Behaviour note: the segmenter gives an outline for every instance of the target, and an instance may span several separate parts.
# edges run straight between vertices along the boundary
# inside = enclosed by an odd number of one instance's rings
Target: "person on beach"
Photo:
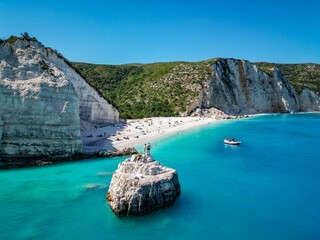
[[[148,143],[147,148],[147,155],[150,155],[151,146],[150,143]]]
[[[146,154],[147,146],[148,145],[144,144],[144,156]]]

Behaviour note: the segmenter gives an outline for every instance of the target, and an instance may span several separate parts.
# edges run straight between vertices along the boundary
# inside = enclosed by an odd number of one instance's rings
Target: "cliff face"
[[[248,114],[263,113],[278,112],[280,113],[306,111],[319,111],[319,98],[315,93],[310,90],[303,91],[300,96],[296,92],[292,86],[288,82],[277,69],[274,69],[272,77],[254,65],[247,61],[231,59],[219,59],[213,66],[214,73],[212,78],[209,83],[209,90],[204,92],[201,101],[201,107],[206,108],[215,107],[229,114]]]
[[[53,51],[45,48],[42,44],[36,41],[29,41],[22,39],[9,43],[0,43],[0,160],[15,161],[19,158],[27,158],[31,159],[42,158],[52,158],[69,157],[82,151],[82,144],[80,134],[80,119],[86,120],[94,124],[114,122],[118,121],[118,112],[97,94],[68,64]]]
[[[99,124],[114,123],[119,122],[119,114],[117,109],[116,109],[97,93],[97,91],[93,88],[61,58],[58,58],[55,52],[49,51],[47,57],[48,61],[65,74],[68,79],[72,84],[79,98],[79,103],[80,119],[89,122],[93,124]]]
[[[301,107],[301,111],[307,112],[312,111],[320,111],[320,97],[312,91],[306,88],[302,91],[302,92],[300,96]]]
[[[274,68],[276,68],[282,73],[285,78],[294,88],[297,92],[299,94],[306,88],[310,89],[318,95],[320,94],[320,64],[309,63],[297,64],[279,64],[273,63],[259,62],[253,64],[257,66],[262,70],[272,75]]]

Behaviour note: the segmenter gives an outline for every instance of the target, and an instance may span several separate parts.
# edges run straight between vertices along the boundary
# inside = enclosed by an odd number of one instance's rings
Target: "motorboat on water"
[[[242,143],[240,141],[236,141],[233,137],[232,139],[226,138],[228,139],[224,139],[224,143],[226,144],[233,145],[239,145]]]

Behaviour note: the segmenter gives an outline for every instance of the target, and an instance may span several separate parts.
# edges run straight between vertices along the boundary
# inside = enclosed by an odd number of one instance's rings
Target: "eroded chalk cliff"
[[[97,125],[101,124],[104,125],[107,123],[115,123],[119,121],[119,114],[117,109],[107,102],[104,98],[99,95],[97,91],[93,88],[72,68],[67,64],[63,58],[59,58],[54,51],[48,51],[47,57],[48,61],[65,74],[68,79],[72,84],[77,93],[79,100],[79,109],[80,115],[80,119],[91,123]]]
[[[67,64],[65,60],[54,51],[45,47],[38,41],[21,38],[11,38],[11,42],[0,42],[0,152],[1,166],[12,165],[33,165],[37,159],[55,159],[71,157],[82,152],[82,145],[80,133],[80,119],[95,124],[104,124],[117,122],[119,118],[118,111],[109,104],[92,88]],[[21,159],[30,159],[22,162]]]
[[[244,114],[267,113],[275,112],[280,113],[307,111],[320,111],[320,105],[319,96],[307,88],[299,95],[278,70],[275,68],[272,75],[270,75],[260,69],[253,64],[247,61],[232,59],[218,59],[213,65],[213,75],[209,82],[209,88],[204,90],[201,96],[199,107],[204,108],[214,107],[223,111],[228,114]]]

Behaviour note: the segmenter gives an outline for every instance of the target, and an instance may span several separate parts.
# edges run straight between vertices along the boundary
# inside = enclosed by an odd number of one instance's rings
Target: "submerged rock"
[[[139,154],[135,154],[118,165],[118,168],[113,175],[106,198],[112,210],[117,216],[130,215],[139,215],[151,212],[153,209],[167,205],[172,204],[180,193],[180,186],[176,170],[164,166],[150,156]]]
[[[93,183],[89,183],[85,185],[84,188],[89,190],[96,189],[101,189],[106,188],[106,185],[105,184]]]

